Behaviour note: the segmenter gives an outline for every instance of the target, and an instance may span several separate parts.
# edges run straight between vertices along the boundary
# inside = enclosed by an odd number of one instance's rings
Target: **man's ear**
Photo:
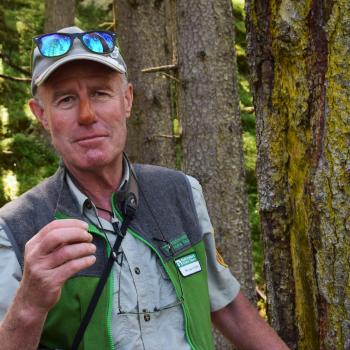
[[[37,119],[48,132],[49,130],[49,126],[47,118],[43,107],[38,99],[33,98],[31,99],[30,99],[28,103],[31,110]]]
[[[127,88],[126,88],[124,96],[126,113],[126,117],[129,118],[131,113],[133,98],[133,85],[130,83],[128,83]]]

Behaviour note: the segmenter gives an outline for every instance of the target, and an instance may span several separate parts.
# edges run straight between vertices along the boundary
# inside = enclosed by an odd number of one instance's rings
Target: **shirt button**
[[[86,200],[86,203],[85,201],[86,204],[85,203],[87,210],[88,209],[92,209],[93,205],[92,207],[92,204],[90,200]]]
[[[151,319],[150,314],[146,314],[144,315],[144,319],[146,322],[150,321],[150,317]]]
[[[140,273],[140,268],[139,267],[135,267],[134,270],[135,274],[139,275]]]

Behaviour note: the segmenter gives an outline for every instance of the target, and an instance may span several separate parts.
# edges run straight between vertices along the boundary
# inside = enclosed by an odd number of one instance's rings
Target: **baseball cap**
[[[116,45],[113,51],[107,54],[97,54],[87,50],[78,38],[74,38],[72,46],[70,50],[65,55],[57,57],[46,57],[42,55],[37,47],[34,48],[32,59],[32,75],[31,88],[33,96],[35,95],[37,87],[41,85],[50,75],[55,70],[68,62],[76,60],[88,60],[97,62],[105,65],[123,74],[127,74],[127,68],[119,49]],[[85,33],[82,29],[74,26],[61,29],[56,32],[60,33]]]

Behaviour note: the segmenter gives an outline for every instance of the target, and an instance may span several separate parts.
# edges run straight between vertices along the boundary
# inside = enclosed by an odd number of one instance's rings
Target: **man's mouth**
[[[74,139],[74,143],[77,143],[82,145],[87,144],[91,144],[91,143],[103,141],[107,136],[106,134],[93,134],[91,135],[86,135],[80,136]]]

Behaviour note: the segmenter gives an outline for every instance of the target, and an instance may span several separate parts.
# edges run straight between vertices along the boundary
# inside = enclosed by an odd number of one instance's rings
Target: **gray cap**
[[[86,49],[78,38],[74,39],[72,47],[68,53],[63,56],[55,58],[47,58],[41,55],[37,46],[33,51],[32,78],[31,87],[33,96],[35,95],[37,87],[41,85],[49,76],[56,69],[66,63],[76,60],[88,60],[97,62],[105,65],[121,73],[126,74],[127,68],[125,63],[120,53],[119,49],[116,45],[113,52],[109,54],[96,54]],[[57,32],[68,33],[80,33],[84,31],[77,27],[68,27],[60,30]]]

